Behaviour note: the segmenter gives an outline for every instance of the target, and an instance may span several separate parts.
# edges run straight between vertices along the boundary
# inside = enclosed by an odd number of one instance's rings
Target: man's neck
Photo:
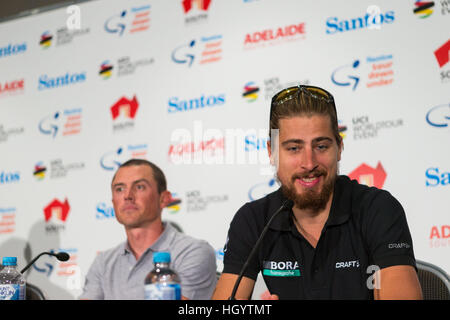
[[[155,243],[163,232],[164,228],[163,223],[159,222],[143,228],[134,228],[126,229],[126,232],[128,244],[137,261],[142,255],[151,245]]]
[[[319,211],[313,211],[306,209],[300,209],[295,206],[292,208],[294,215],[294,223],[297,229],[314,248],[316,247],[325,224],[328,219],[331,207],[332,200],[333,196],[331,195],[324,209]]]

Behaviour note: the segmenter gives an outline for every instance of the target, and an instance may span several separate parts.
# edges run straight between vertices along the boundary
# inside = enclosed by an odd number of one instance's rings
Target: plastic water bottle
[[[26,294],[25,296],[26,283],[25,279],[21,273],[17,269],[17,257],[4,257],[2,261],[4,268],[0,272],[0,300],[25,300]]]
[[[181,300],[181,287],[179,278],[175,271],[170,269],[170,262],[171,260],[170,253],[166,252],[155,252],[153,256],[154,268],[145,278],[145,300]]]

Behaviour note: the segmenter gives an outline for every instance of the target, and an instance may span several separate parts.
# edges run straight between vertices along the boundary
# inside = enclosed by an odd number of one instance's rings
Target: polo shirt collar
[[[335,185],[330,213],[325,226],[339,225],[347,221],[350,217],[351,207],[350,208],[352,188],[350,184],[350,179],[346,176],[338,176]],[[291,210],[285,210],[279,213],[277,217],[274,218],[270,227],[272,229],[280,231],[291,231],[293,211]],[[280,188],[272,194],[274,200],[269,202],[269,218],[274,214],[287,198],[283,194]]]
[[[146,250],[143,255],[144,255],[149,251],[157,252],[164,251],[169,251],[170,249],[170,245],[172,242],[172,240],[175,235],[175,229],[170,223],[164,222],[163,223],[164,229],[162,233],[156,241],[148,248]],[[124,255],[127,254],[132,253],[131,249],[127,240],[122,245],[123,249],[122,251]]]

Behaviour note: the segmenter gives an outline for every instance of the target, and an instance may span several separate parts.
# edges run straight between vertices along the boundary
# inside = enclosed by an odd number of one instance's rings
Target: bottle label
[[[145,285],[145,300],[181,300],[181,288],[179,284],[175,283],[154,283]]]
[[[5,285],[0,285],[0,300],[20,300],[21,296],[21,294],[20,285],[16,284],[3,284]]]

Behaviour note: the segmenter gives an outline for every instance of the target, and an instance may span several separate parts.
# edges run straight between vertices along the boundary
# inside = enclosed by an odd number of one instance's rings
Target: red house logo
[[[185,13],[189,12],[193,7],[194,2],[199,10],[207,11],[211,2],[211,0],[183,0],[182,4]]]
[[[450,58],[450,38],[449,40],[434,52],[436,58],[440,68],[441,68],[449,62]]]
[[[377,167],[373,168],[364,163],[357,168],[349,174],[350,178],[358,181],[359,183],[364,184],[370,187],[374,186],[375,187],[381,189],[383,186],[387,175],[385,171],[380,162],[378,162]]]
[[[68,202],[67,197],[64,202],[62,202],[57,199],[55,199],[51,202],[44,208],[44,214],[46,223],[47,222],[53,217],[55,220],[55,218],[60,221],[65,222],[67,218],[68,214],[70,210],[70,206]]]
[[[138,102],[135,95],[132,100],[130,100],[125,97],[123,97],[116,102],[110,109],[113,120],[114,120],[120,116],[122,116],[126,118],[129,118],[134,119],[138,108]]]

